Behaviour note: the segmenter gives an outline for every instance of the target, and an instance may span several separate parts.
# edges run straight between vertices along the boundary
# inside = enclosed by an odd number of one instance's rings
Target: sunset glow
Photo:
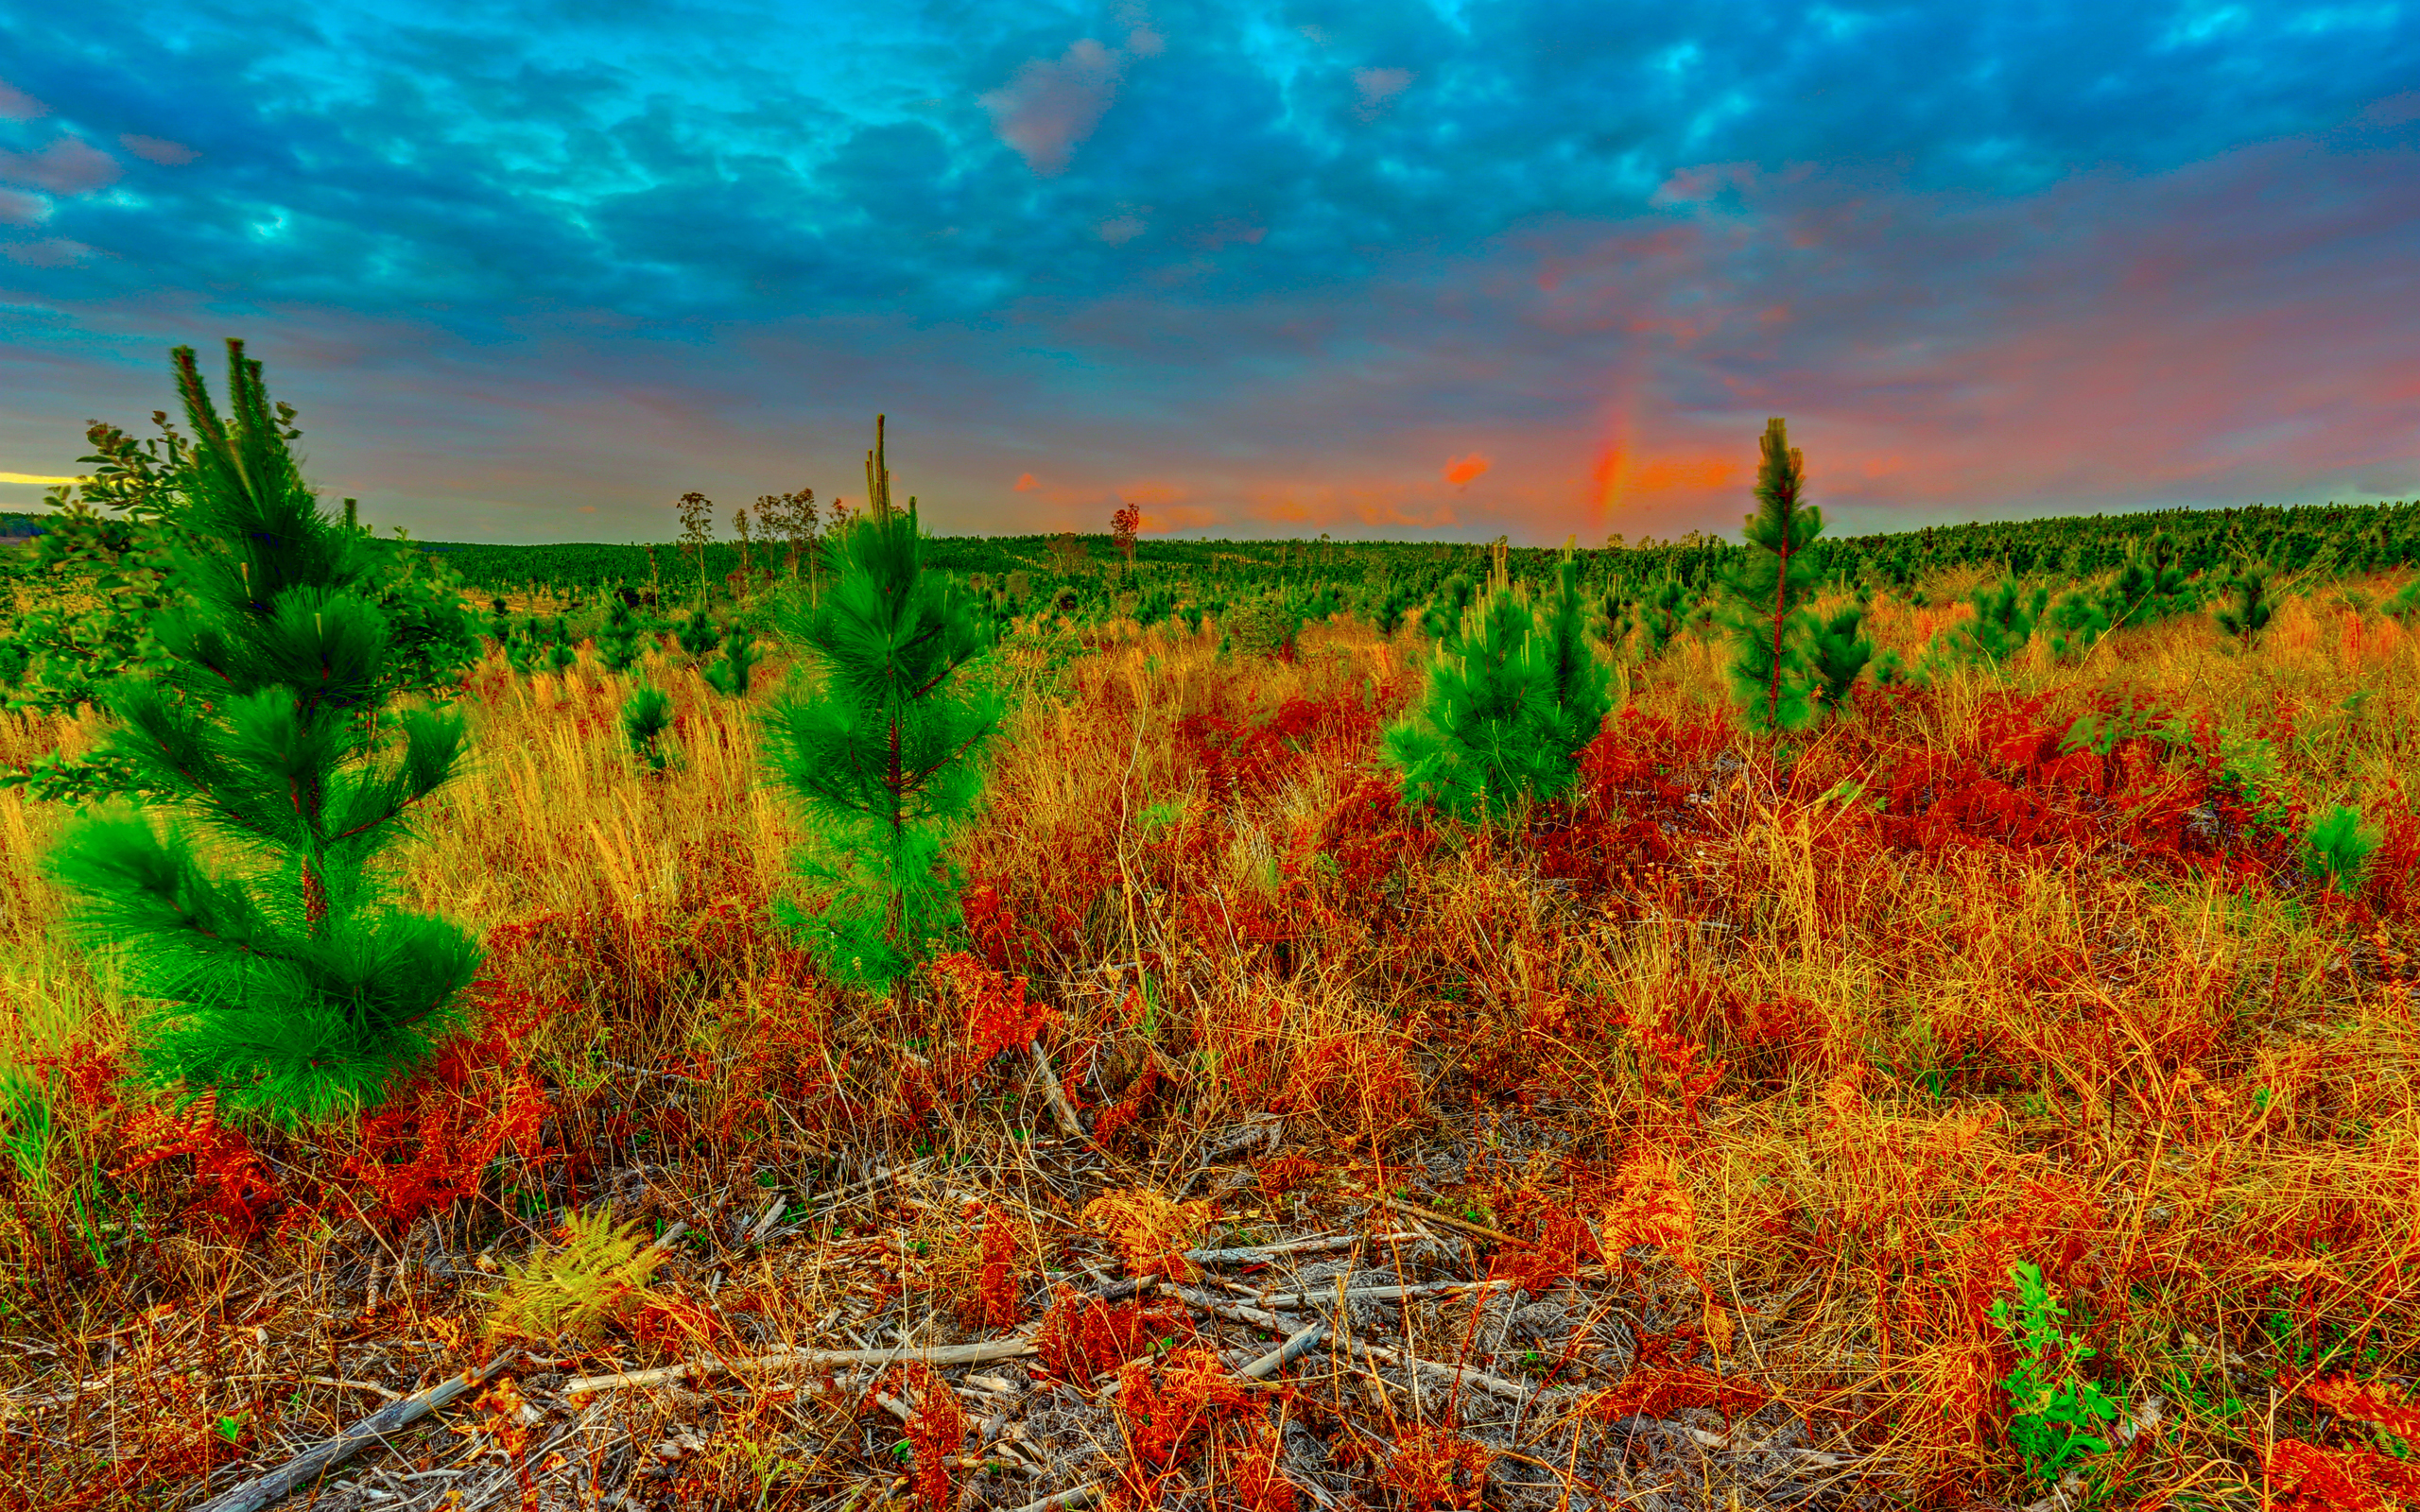
[[[302,415],[318,481],[425,537],[529,541],[666,536],[676,496],[854,491],[873,413],[888,412],[893,467],[941,531],[1099,530],[1125,501],[1158,533],[1597,537],[1737,529],[1764,418],[1787,415],[1826,516],[1845,531],[2010,515],[2420,495],[2420,304],[2408,288],[2420,204],[2420,18],[2406,8],[2040,10],[1987,27],[1952,6],[1797,15],[1776,8],[1351,6],[1283,11],[1122,2],[946,21],[900,8],[783,5],[749,17],[452,7],[354,8],[298,29],[271,11],[26,10],[0,59],[0,507],[27,508],[78,465],[89,419],[132,423],[167,404],[165,349],[243,335]]]

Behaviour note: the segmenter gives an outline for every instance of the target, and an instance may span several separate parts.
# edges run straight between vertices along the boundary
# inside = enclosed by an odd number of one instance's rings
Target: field
[[[1682,614],[1653,651],[1613,657],[1615,704],[1566,798],[1496,823],[1461,823],[1407,799],[1381,738],[1423,696],[1433,643],[1417,619],[1442,560],[1391,634],[1341,601],[1258,655],[1231,610],[1148,618],[1098,543],[1059,614],[1022,590],[973,675],[1008,709],[976,820],[954,840],[963,935],[896,994],[833,986],[778,918],[803,821],[762,767],[760,727],[793,651],[777,644],[745,697],[709,688],[699,657],[654,638],[626,674],[604,669],[589,611],[560,671],[489,648],[459,682],[472,756],[394,854],[405,897],[471,926],[486,945],[474,1025],[373,1112],[283,1129],[128,1083],[131,1005],[104,965],[63,941],[46,855],[70,805],[0,790],[0,1482],[26,1507],[193,1507],[467,1368],[482,1380],[284,1503],[320,1507],[1252,1508],[2322,1507],[2420,1503],[2420,640],[2383,523],[2378,554],[2282,577],[2265,627],[2231,636],[2199,610],[2118,626],[2072,656],[2034,635],[2007,655],[1946,659],[1788,737],[1742,727],[1717,627]],[[1973,622],[2000,568],[1905,552],[1868,580],[1870,634],[1908,662]],[[0,722],[0,765],[87,749],[102,716],[71,706]],[[620,715],[640,678],[672,695],[667,765],[633,761]],[[1301,547],[1268,573],[1355,597],[1385,576]],[[2339,807],[2357,809],[2375,845],[2355,870],[2316,862],[2310,835]],[[1011,551],[955,570],[1059,579]]]

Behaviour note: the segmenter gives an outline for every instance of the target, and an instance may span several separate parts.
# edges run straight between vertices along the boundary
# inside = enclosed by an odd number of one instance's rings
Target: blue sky
[[[889,412],[894,471],[945,532],[1096,528],[1125,500],[1164,531],[1554,539],[1737,527],[1764,416],[1787,415],[1836,529],[2148,506],[2420,496],[2420,6],[1533,4],[609,5],[67,7],[0,2],[0,476],[72,472],[88,418],[132,421],[167,404],[166,348],[243,335],[303,421],[314,475],[424,537],[523,541],[668,536],[675,496],[698,488],[725,505],[799,485],[854,497],[874,412]],[[0,506],[33,504],[39,486],[0,481]]]

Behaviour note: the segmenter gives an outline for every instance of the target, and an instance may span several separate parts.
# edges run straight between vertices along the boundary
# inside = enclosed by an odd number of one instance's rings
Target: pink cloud
[[[1076,145],[1088,137],[1116,95],[1127,56],[1090,38],[1074,43],[1058,60],[1031,60],[1023,64],[1007,86],[980,96],[1001,139],[1020,154],[1037,176],[1053,176],[1064,170]]]
[[[1032,492],[1041,487],[1039,481],[1033,473],[1027,472],[1019,474],[1012,486],[1014,491],[1023,492]]]
[[[1483,454],[1475,451],[1463,456],[1449,458],[1443,470],[1443,478],[1447,483],[1458,486],[1465,485],[1486,472],[1492,465],[1492,459]]]
[[[0,80],[0,119],[27,120],[47,114],[47,106],[5,82]]]
[[[47,216],[50,207],[45,200],[38,197],[14,191],[0,189],[0,224],[29,226],[38,224]]]
[[[198,150],[173,141],[132,133],[119,135],[118,142],[125,149],[138,157],[161,165],[177,166],[191,163],[200,155]]]
[[[1373,120],[1391,100],[1408,88],[1416,77],[1410,70],[1388,67],[1357,69],[1352,76],[1359,96],[1357,113],[1363,120]]]
[[[0,179],[28,184],[60,195],[75,195],[96,189],[116,180],[122,170],[113,158],[76,137],[60,137],[36,153],[0,152]]]

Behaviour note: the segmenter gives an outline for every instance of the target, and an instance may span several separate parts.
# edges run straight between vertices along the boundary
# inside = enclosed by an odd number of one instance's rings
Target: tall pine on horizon
[[[483,952],[470,934],[446,919],[396,909],[373,862],[406,829],[406,811],[452,777],[465,741],[462,720],[445,709],[389,707],[409,668],[376,590],[387,544],[323,516],[290,451],[292,409],[269,403],[258,362],[229,341],[229,415],[218,415],[188,347],[174,351],[177,379],[195,440],[174,491],[187,543],[177,554],[178,593],[151,623],[166,667],[120,686],[109,702],[119,723],[103,750],[131,765],[147,811],[107,807],[73,824],[48,860],[52,873],[75,898],[70,928],[118,957],[127,991],[141,1002],[136,1056],[148,1081],[219,1093],[218,1107],[289,1121],[320,1119],[372,1104],[455,1025]]]
[[[913,965],[959,919],[955,888],[942,851],[949,835],[972,812],[983,783],[978,753],[1000,721],[995,698],[962,685],[956,673],[988,644],[981,618],[943,575],[925,573],[915,498],[902,510],[891,506],[879,416],[875,449],[868,455],[868,509],[831,537],[838,571],[820,601],[792,608],[783,628],[804,650],[812,679],[796,681],[767,717],[767,757],[778,780],[803,801],[812,823],[795,868],[820,895],[811,907],[785,906],[784,917],[835,979],[874,990],[903,990]]]
[[[1804,503],[1805,474],[1803,454],[1789,445],[1785,421],[1772,417],[1760,439],[1761,463],[1754,490],[1759,510],[1746,518],[1744,535],[1751,551],[1726,581],[1733,600],[1730,622],[1737,656],[1730,668],[1735,696],[1751,729],[1769,731],[1803,729],[1822,715],[1813,696],[1818,679],[1809,663],[1808,644],[1814,632],[1805,607],[1816,588],[1818,574],[1808,549],[1824,528],[1820,510]]]

